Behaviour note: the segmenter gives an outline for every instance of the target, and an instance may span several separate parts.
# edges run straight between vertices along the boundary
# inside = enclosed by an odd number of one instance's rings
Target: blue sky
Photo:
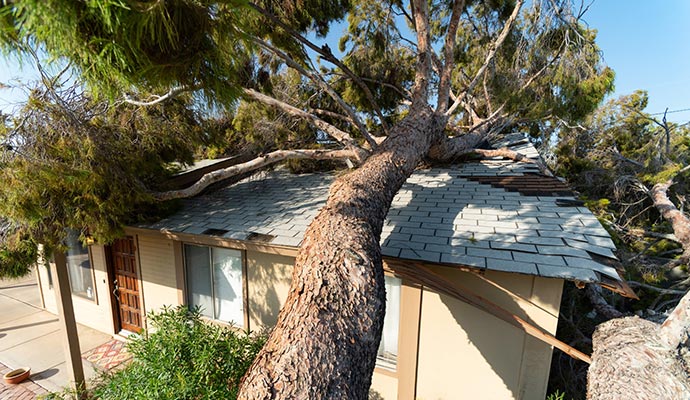
[[[663,112],[667,106],[670,111],[690,108],[690,0],[663,0],[659,1],[639,0],[616,1],[612,0],[596,0],[591,6],[584,18],[590,27],[598,29],[597,42],[602,49],[605,63],[616,71],[615,89],[614,96],[630,93],[637,89],[646,89],[649,93],[648,113]],[[679,122],[690,122],[690,111],[668,114],[668,120]]]
[[[597,42],[602,50],[605,63],[616,71],[615,92],[611,97],[627,94],[637,89],[646,89],[649,93],[650,99],[647,111],[651,113],[661,113],[668,107],[669,111],[690,109],[690,0],[664,0],[660,1],[638,0],[617,1],[613,0],[596,0],[591,5],[584,19],[589,26],[598,30]],[[29,68],[21,71],[14,62],[8,63],[0,58],[0,83],[10,83],[13,78],[26,79],[36,79],[36,74]],[[0,92],[0,110],[7,112],[12,109],[19,99],[23,97],[20,91],[3,89]],[[668,115],[669,120],[679,122],[690,122],[690,110],[684,112],[672,113]]]

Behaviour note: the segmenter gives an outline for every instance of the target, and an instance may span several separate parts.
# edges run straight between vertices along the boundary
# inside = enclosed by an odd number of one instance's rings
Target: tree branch
[[[276,107],[291,115],[303,118],[307,120],[318,129],[322,130],[335,139],[346,146],[355,149],[359,149],[360,153],[366,152],[358,146],[356,142],[349,134],[326,122],[312,114],[298,108],[266,95],[252,89],[245,88],[243,91],[248,97],[268,105]],[[362,159],[362,153],[359,157],[355,158]]]
[[[292,29],[271,13],[254,3],[250,2],[249,5],[257,11],[268,18],[279,26],[300,42],[319,54],[321,57],[339,68],[362,89],[365,95],[372,106],[376,115],[379,119],[382,127],[385,133],[389,134],[389,128],[382,113],[380,108],[374,98],[369,88],[360,77],[355,74],[331,52],[329,48],[325,47],[320,47],[316,45],[297,32]]]
[[[655,184],[652,188],[649,193],[654,205],[661,214],[663,218],[671,223],[674,235],[682,246],[684,250],[682,258],[686,263],[690,256],[690,219],[673,204],[668,197],[668,190],[673,183],[672,179],[664,183]]]
[[[425,0],[411,0],[416,31],[418,55],[417,66],[415,70],[415,78],[412,102],[414,107],[424,106],[427,104],[429,96],[429,85],[431,78],[432,65],[431,56],[432,52],[429,28],[429,13],[428,2]]]
[[[661,294],[678,294],[683,295],[687,292],[683,291],[670,289],[661,288],[647,284],[635,281],[627,281],[628,285],[632,287],[638,287],[650,290],[657,292]]]
[[[443,65],[440,72],[440,79],[438,93],[437,112],[442,112],[448,107],[449,101],[449,95],[451,83],[451,74],[454,64],[453,54],[456,44],[456,38],[460,17],[463,11],[465,4],[465,0],[455,0],[453,4],[452,13],[448,24],[443,51]]]
[[[625,315],[619,311],[605,300],[603,296],[601,286],[594,284],[587,284],[585,291],[586,295],[590,301],[596,312],[601,315],[608,319],[619,318]]]
[[[322,109],[310,108],[308,113],[312,113],[317,114],[344,121],[348,123],[353,123],[352,119],[348,116],[342,114],[327,110]]]
[[[262,47],[270,51],[285,61],[287,65],[299,72],[302,75],[308,78],[332,97],[338,105],[350,116],[361,133],[373,149],[377,148],[377,143],[368,131],[358,116],[350,106],[336,93],[334,89],[319,76],[308,71],[284,52],[266,42],[256,37],[251,37],[251,39]]]
[[[682,298],[678,304],[663,323],[660,329],[659,335],[662,341],[666,344],[668,349],[675,349],[688,338],[688,334],[690,331],[690,290]]]
[[[505,147],[498,149],[473,149],[469,152],[481,155],[484,157],[503,157],[518,162],[522,162],[534,164],[538,167],[541,173],[547,176],[553,176],[550,170],[539,160],[531,159],[524,155],[516,152]]]
[[[163,192],[159,192],[151,193],[156,200],[167,200],[192,197],[200,193],[209,186],[213,184],[240,174],[256,170],[283,160],[292,159],[330,160],[343,159],[357,159],[359,155],[355,150],[277,150],[266,155],[258,157],[247,162],[231,166],[227,168],[214,171],[203,175],[198,181],[188,188]]]
[[[400,88],[392,84],[378,80],[364,77],[358,77],[364,82],[370,82],[380,86],[387,87],[397,92],[400,96],[406,100],[411,100],[412,95],[407,90],[406,92],[404,88]],[[337,76],[343,76],[342,74],[336,73],[331,73],[332,75]]]
[[[139,106],[152,106],[166,101],[173,98],[179,94],[194,89],[187,86],[179,86],[170,89],[166,94],[160,96],[156,95],[149,96],[154,100],[145,101],[141,101],[133,99],[126,94],[124,96],[124,102],[134,105]]]
[[[434,160],[443,162],[452,160],[473,151],[485,138],[484,132],[472,132],[456,137],[448,137],[431,147],[428,153],[429,158]]]
[[[465,90],[461,93],[453,104],[445,113],[447,115],[451,115],[457,108],[465,98],[475,87],[493,59],[497,51],[504,42],[508,35],[514,22],[518,17],[520,9],[525,1],[522,0],[517,0],[513,12],[504,25],[503,29],[490,48],[485,60],[475,76]]]

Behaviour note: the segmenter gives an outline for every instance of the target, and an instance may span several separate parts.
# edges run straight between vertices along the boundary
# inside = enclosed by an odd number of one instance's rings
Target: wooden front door
[[[138,272],[135,251],[134,237],[128,236],[124,238],[115,240],[109,248],[109,256],[114,277],[113,282],[113,292],[116,303],[115,310],[118,315],[119,324],[121,329],[133,332],[140,332],[142,328],[141,302],[140,298]]]

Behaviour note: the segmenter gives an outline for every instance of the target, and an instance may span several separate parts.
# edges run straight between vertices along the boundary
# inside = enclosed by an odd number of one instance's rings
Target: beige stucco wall
[[[159,311],[164,306],[174,306],[180,304],[178,285],[176,274],[176,266],[174,242],[161,235],[144,235],[140,234],[136,236],[142,285],[142,291],[143,307],[146,313],[153,311]]]
[[[417,352],[416,368],[412,357],[412,369],[417,371],[416,399],[424,400],[469,398],[486,399],[544,399],[552,349],[518,329],[476,308],[455,299],[424,289],[421,293],[421,309],[416,310],[416,317],[407,314],[403,306],[401,326],[410,318],[420,318],[419,341],[399,350],[399,357]],[[487,271],[486,277],[529,301],[516,299],[472,274],[438,266],[435,271],[555,335],[563,280]],[[158,310],[165,305],[175,305],[183,301],[182,291],[183,285],[181,244],[156,233],[149,234],[138,232],[136,236],[145,311]],[[294,261],[291,257],[246,250],[248,311],[249,329],[256,330],[275,325],[279,311],[288,294]],[[93,302],[74,296],[75,313],[79,322],[108,333],[113,333],[112,311],[108,291],[104,247],[91,246],[97,301]],[[375,372],[371,389],[383,399],[398,399],[399,386],[415,381],[408,373]],[[38,271],[47,310],[56,311],[54,291],[47,289],[47,272],[42,266]],[[404,376],[410,382],[398,382],[398,376]]]
[[[103,332],[111,334],[115,333],[114,328],[112,311],[109,294],[105,255],[103,246],[97,245],[89,246],[91,263],[93,271],[94,295],[94,299],[88,299],[78,296],[72,295],[75,317],[77,322]],[[48,284],[48,272],[46,266],[39,266],[37,271],[39,280],[41,293],[44,301],[44,307],[49,311],[57,314],[57,308],[55,292]]]
[[[421,400],[472,398],[489,400],[496,399],[544,399],[552,351],[551,347],[527,335],[522,331],[472,306],[444,295],[425,290],[422,296],[422,305],[419,344],[417,390],[417,398]],[[562,285],[562,281],[516,274],[487,272],[486,277],[530,301],[517,300],[471,274],[446,268],[435,268],[437,272],[555,335]]]
[[[369,398],[373,400],[384,399],[398,399],[398,378],[382,372],[375,371],[372,377],[372,381]]]
[[[248,250],[246,254],[247,270],[247,282],[249,318],[249,329],[255,331],[274,326],[277,321],[278,314],[287,297],[290,285],[294,261],[293,257],[262,253]]]

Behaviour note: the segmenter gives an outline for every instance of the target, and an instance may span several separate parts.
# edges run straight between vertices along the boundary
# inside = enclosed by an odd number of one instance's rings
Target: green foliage
[[[119,399],[151,398],[162,399],[203,399],[236,398],[239,382],[265,341],[264,337],[251,335],[202,321],[199,311],[190,311],[183,306],[172,309],[165,309],[159,314],[147,314],[153,329],[132,340],[127,346],[134,356],[132,363],[123,370],[104,376],[92,393],[95,398],[112,400]]]
[[[200,0],[179,0],[148,2],[128,0],[93,0],[76,2],[64,0],[17,0],[4,4],[0,9],[0,47],[7,52],[25,53],[30,47],[42,47],[53,59],[68,58],[88,85],[92,93],[104,93],[113,98],[133,90],[143,93],[179,86],[196,88],[208,103],[227,106],[235,102],[245,84],[247,68],[252,62],[253,43],[247,39],[251,36],[267,37],[298,60],[304,59],[305,55],[295,39],[282,29],[276,29],[275,23],[248,6],[246,0],[234,0],[219,2]],[[257,2],[260,6],[272,12],[290,28],[300,32],[314,31],[320,35],[326,35],[331,20],[343,18],[349,7],[348,0],[326,0],[302,1],[287,0]]]
[[[677,164],[667,164],[662,170],[654,173],[644,173],[640,174],[641,180],[651,185],[659,183],[664,183],[676,176],[681,169],[681,166]]]
[[[0,9],[0,45],[7,50],[26,50],[29,45],[42,47],[54,58],[68,58],[93,90],[116,96],[135,87],[157,89],[180,85],[194,86],[199,82],[204,82],[203,92],[209,100],[216,102],[229,102],[236,98],[238,92],[230,77],[241,68],[245,48],[237,43],[240,35],[233,25],[242,18],[243,0],[227,2],[210,7],[205,1],[161,1],[152,3],[123,0],[94,0],[79,2],[59,0],[21,0],[8,3]]]
[[[665,182],[678,174],[681,168],[688,164],[688,156],[690,152],[688,145],[688,129],[671,123],[667,124],[669,144],[668,153],[665,144],[668,135],[661,123],[642,111],[648,102],[646,91],[637,91],[632,94],[612,100],[591,115],[584,124],[588,129],[575,128],[562,130],[556,153],[558,157],[558,173],[567,177],[585,194],[594,198],[606,197],[616,201],[630,192],[622,189],[619,181],[621,177],[627,177],[628,183],[636,180],[651,187],[655,183]],[[675,189],[682,193],[686,190],[683,182],[679,181]]]
[[[585,205],[591,210],[596,211],[604,211],[610,204],[611,203],[609,199],[603,198],[602,198],[595,200],[591,200],[585,201]]]
[[[7,278],[18,278],[26,275],[30,273],[31,267],[35,262],[38,256],[38,248],[36,243],[25,235],[15,234],[13,238],[4,239],[0,244],[0,279]]]
[[[295,148],[316,148],[316,130],[304,120],[258,102],[241,102],[233,113],[226,113],[217,118],[213,118],[203,121],[203,128],[209,138],[208,145],[204,151],[202,157],[209,158],[245,153],[252,154],[264,154],[275,150]],[[274,97],[281,101],[293,103],[302,103],[304,107],[310,107],[321,108],[321,98],[305,84],[299,74],[292,71],[286,71],[270,78],[270,85],[274,91]],[[322,118],[337,125],[343,122],[330,120],[327,116]]]
[[[67,226],[89,234],[99,241],[106,243],[118,236],[123,225],[165,210],[167,206],[156,205],[149,191],[161,188],[167,176],[175,171],[172,162],[192,163],[195,149],[204,139],[195,114],[188,111],[183,102],[173,102],[162,106],[142,108],[131,106],[108,107],[79,94],[57,100],[46,93],[34,92],[27,105],[0,135],[0,140],[4,145],[1,154],[0,185],[0,215],[19,224],[22,233],[36,243],[43,243],[51,247],[59,246]]]
[[[546,397],[546,400],[566,400],[565,398],[565,394],[564,392],[560,392],[560,390],[556,390],[556,391],[550,394]]]
[[[131,336],[127,346],[133,357],[131,363],[121,370],[105,373],[93,381],[87,394],[88,398],[108,400],[150,399],[173,400],[236,399],[240,379],[249,367],[265,341],[265,336],[240,332],[230,328],[203,321],[198,310],[191,311],[182,305],[174,308],[165,308],[159,313],[148,313],[147,317],[152,328],[138,336]],[[72,399],[73,393],[54,394],[54,399]]]
[[[650,233],[673,233],[672,226],[660,215],[648,193],[654,184],[675,181],[668,193],[670,199],[682,210],[687,207],[687,195],[690,189],[687,173],[680,173],[681,169],[690,162],[689,131],[687,127],[661,121],[644,112],[648,99],[646,91],[637,91],[632,94],[611,100],[586,119],[580,126],[563,129],[559,134],[560,138],[556,152],[558,156],[558,173],[566,178],[587,200],[586,205],[601,218],[606,219],[609,223],[605,225],[619,249],[630,279],[636,279],[659,286],[669,286],[668,280],[678,279],[664,264],[671,262],[679,253],[680,245]],[[640,293],[641,301],[631,304],[629,308],[657,308],[659,295],[650,291],[650,297]]]

